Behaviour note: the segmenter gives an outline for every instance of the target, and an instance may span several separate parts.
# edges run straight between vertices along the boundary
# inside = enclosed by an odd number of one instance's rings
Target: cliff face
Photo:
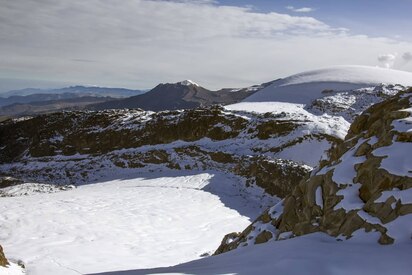
[[[323,232],[339,239],[348,239],[361,232],[374,232],[378,234],[377,241],[383,245],[411,240],[412,188],[412,89],[371,107],[354,121],[343,143],[332,148],[329,153],[329,159],[321,162],[319,168],[315,169],[309,178],[301,181],[283,201],[266,211],[253,223],[241,233],[231,233],[225,237],[215,254],[222,253],[243,246],[262,243],[271,240],[281,240],[315,232]]]

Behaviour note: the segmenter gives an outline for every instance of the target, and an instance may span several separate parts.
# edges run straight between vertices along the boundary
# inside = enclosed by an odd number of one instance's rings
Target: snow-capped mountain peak
[[[200,87],[198,86],[201,86],[193,81],[189,80],[184,80],[177,83],[178,84],[188,86],[192,85],[196,86]]]

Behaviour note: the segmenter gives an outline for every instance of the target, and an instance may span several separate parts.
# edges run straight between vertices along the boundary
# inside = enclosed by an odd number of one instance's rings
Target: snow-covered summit
[[[348,91],[367,87],[376,86],[382,83],[389,84],[400,84],[404,86],[412,86],[412,73],[404,71],[364,66],[338,66],[329,68],[305,72],[293,75],[283,79],[276,81],[271,85],[266,88],[261,90],[247,98],[242,102],[287,102],[292,103],[307,104],[316,99],[321,98],[328,92],[339,91]]]
[[[200,87],[198,86],[201,86],[193,81],[189,80],[184,80],[176,83],[178,84],[188,86],[192,85],[196,86]]]
[[[339,66],[316,70],[309,71],[293,75],[281,80],[282,86],[296,84],[319,82],[345,82],[357,84],[377,85],[381,83],[392,84],[412,85],[412,73],[404,71],[396,70],[385,68],[365,66],[359,66],[351,65],[349,66]]]

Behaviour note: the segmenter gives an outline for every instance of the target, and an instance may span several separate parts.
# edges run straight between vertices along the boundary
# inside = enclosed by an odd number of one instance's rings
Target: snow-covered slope
[[[345,91],[358,89],[367,87],[376,86],[382,83],[389,84],[400,84],[404,86],[412,86],[412,73],[375,67],[357,66],[340,66],[330,68],[306,72],[298,74],[276,81],[271,85],[266,88],[261,90],[242,101],[245,102],[283,102],[304,104],[308,104],[314,100],[322,97],[327,93],[333,91]]]
[[[318,233],[280,242],[272,242],[233,251],[216,256],[206,258],[171,267],[148,269],[117,271],[89,274],[93,275],[135,275],[158,274],[185,274],[208,275],[215,274],[268,275],[277,274],[300,275],[342,275],[346,274],[357,275],[410,275],[412,264],[410,257],[412,250],[409,244],[394,245],[389,247],[384,247],[374,244],[356,241],[352,242],[338,242],[333,238]],[[359,239],[369,237],[362,234]]]

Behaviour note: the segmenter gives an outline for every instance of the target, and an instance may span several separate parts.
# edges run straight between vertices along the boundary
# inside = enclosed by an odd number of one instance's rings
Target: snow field
[[[236,178],[226,174],[210,173],[180,176],[170,173],[152,177],[118,180],[82,186],[72,190],[55,193],[0,199],[0,240],[9,258],[21,260],[25,263],[28,274],[38,275],[57,274],[78,274],[173,265],[199,258],[201,254],[214,252],[225,234],[243,229],[262,211],[258,194],[254,197],[238,190],[242,183]]]

